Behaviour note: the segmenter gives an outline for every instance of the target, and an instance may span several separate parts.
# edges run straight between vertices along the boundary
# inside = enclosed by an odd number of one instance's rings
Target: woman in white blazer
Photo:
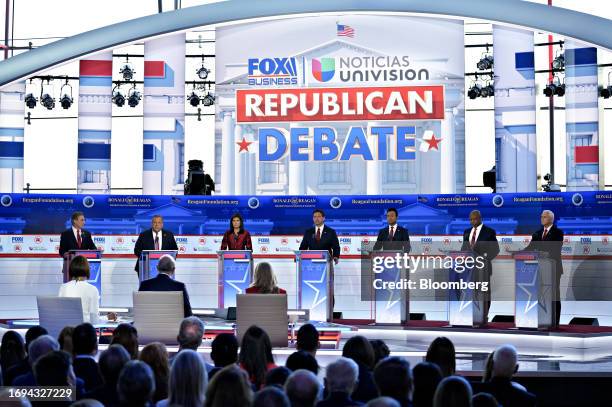
[[[98,311],[99,313],[99,293],[98,289],[87,281],[90,277],[90,268],[87,259],[83,256],[75,256],[70,263],[69,268],[69,274],[70,280],[60,286],[59,297],[80,297],[83,310],[83,320],[92,324],[99,323]]]

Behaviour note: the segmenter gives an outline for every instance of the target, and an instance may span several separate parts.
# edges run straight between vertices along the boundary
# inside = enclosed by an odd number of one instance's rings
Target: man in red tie
[[[146,230],[139,234],[139,236],[135,244],[134,253],[137,257],[137,261],[135,267],[135,271],[139,272],[139,262],[141,254],[143,250],[179,250],[173,233],[167,230],[163,229],[163,219],[161,215],[154,215],[151,224],[151,228]]]
[[[71,227],[63,232],[61,233],[59,251],[60,256],[64,258],[69,250],[96,250],[97,248],[94,243],[90,232],[82,228],[85,226],[85,218],[83,212],[77,211],[72,214],[71,219]]]
[[[386,213],[387,222],[387,226],[379,230],[376,242],[374,245],[373,250],[384,250],[399,251],[409,253],[411,248],[409,234],[407,229],[398,224],[398,212],[396,208],[389,208]]]
[[[340,256],[340,247],[337,235],[334,229],[324,224],[325,218],[324,212],[320,209],[315,209],[313,212],[313,217],[314,227],[307,229],[300,245],[299,250],[325,250],[329,251],[335,264],[337,264]]]

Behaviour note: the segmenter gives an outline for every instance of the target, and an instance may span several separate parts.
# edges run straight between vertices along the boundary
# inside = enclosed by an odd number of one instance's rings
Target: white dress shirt
[[[81,230],[78,229],[73,226],[72,225],[72,230],[75,237],[75,239],[78,243],[78,234],[80,233],[82,240],[82,234]]]
[[[162,231],[154,232],[156,231],[152,230],[153,239],[154,245],[155,243],[155,237],[158,236],[159,248],[159,250],[163,250],[162,245]]]
[[[544,229],[542,234],[541,238],[544,238],[544,236],[549,234],[550,232],[551,227],[552,229],[552,225],[551,225],[547,227],[542,228]]]
[[[99,308],[99,293],[96,287],[84,280],[72,280],[65,283],[60,286],[59,297],[80,297],[81,299],[83,311],[83,321],[95,324],[99,322],[98,314]]]
[[[471,232],[470,235],[469,243],[471,244],[473,238],[474,242],[476,242],[480,233],[483,224],[482,223],[475,228],[473,227]],[[474,235],[475,233],[475,237]]]
[[[324,224],[319,225],[321,226],[315,226],[315,236],[316,238],[317,229],[320,229],[320,233],[319,231],[321,238],[323,234]]]

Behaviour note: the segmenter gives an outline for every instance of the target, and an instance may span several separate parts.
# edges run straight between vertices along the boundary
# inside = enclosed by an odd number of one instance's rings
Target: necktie
[[[542,239],[543,241],[546,237],[548,233],[548,229],[545,228],[543,234]]]
[[[315,238],[316,241],[319,242],[321,237],[320,228],[317,228]]]
[[[157,233],[156,232],[155,239],[155,250],[160,250],[159,243],[159,237]]]
[[[80,230],[77,230],[77,245],[80,250],[82,243],[81,233]]]
[[[391,226],[390,230],[389,239],[390,240],[392,241],[394,237],[394,226]]]
[[[470,245],[472,249],[475,245],[476,241],[476,236],[477,228],[473,228],[473,231],[472,236],[470,241]]]

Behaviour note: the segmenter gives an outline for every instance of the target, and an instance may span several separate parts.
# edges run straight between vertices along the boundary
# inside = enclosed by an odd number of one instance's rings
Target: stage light
[[[203,106],[210,106],[214,105],[215,101],[215,97],[209,92],[202,98],[202,102]]]
[[[113,88],[112,99],[113,103],[118,107],[120,107],[124,106],[126,100],[124,95],[121,92],[117,85],[114,90]]]
[[[135,87],[132,87],[128,93],[128,105],[133,108],[137,106],[142,98],[141,94],[137,91]]]
[[[556,86],[555,93],[556,95],[560,97],[564,96],[565,92],[565,84],[560,84],[562,85]]]
[[[488,86],[483,87],[480,91],[480,96],[483,97],[489,97],[494,96],[494,86],[491,84],[486,85]]]
[[[46,109],[51,110],[55,107],[55,100],[49,93],[45,93],[41,96],[40,101],[41,105],[45,107]]]
[[[550,97],[554,96],[555,95],[560,97],[564,96],[565,92],[565,84],[560,82],[559,77],[555,76],[552,82],[551,82],[544,88],[543,92],[545,96]]]
[[[201,80],[206,80],[211,71],[208,69],[203,65],[202,65],[196,72],[198,76]]]
[[[67,83],[63,85],[60,91],[61,96],[60,101],[60,105],[61,105],[63,109],[69,109],[73,103],[72,91],[72,87],[69,85],[68,81],[65,82]],[[70,93],[64,91],[67,87],[68,88]]]
[[[494,60],[492,55],[484,55],[477,63],[477,69],[482,70],[488,70],[492,69],[494,64]]]
[[[471,99],[475,99],[481,95],[481,86],[478,84],[474,84],[468,91],[468,97]]]
[[[600,89],[600,96],[605,99],[607,99],[611,97],[612,95],[612,85],[607,86],[609,87],[604,87]]]
[[[560,53],[562,54],[557,55],[553,61],[552,64],[552,68],[555,70],[560,70],[564,69],[565,65],[564,54]]]
[[[31,109],[35,108],[36,104],[37,104],[37,100],[33,93],[28,93],[25,97],[25,103],[28,108]]]
[[[133,79],[135,72],[135,71],[131,63],[127,62],[121,67],[120,71],[119,71],[125,81],[129,81]]]
[[[200,99],[198,95],[194,92],[192,92],[188,97],[189,102],[191,106],[196,107],[199,105],[200,101]]]

